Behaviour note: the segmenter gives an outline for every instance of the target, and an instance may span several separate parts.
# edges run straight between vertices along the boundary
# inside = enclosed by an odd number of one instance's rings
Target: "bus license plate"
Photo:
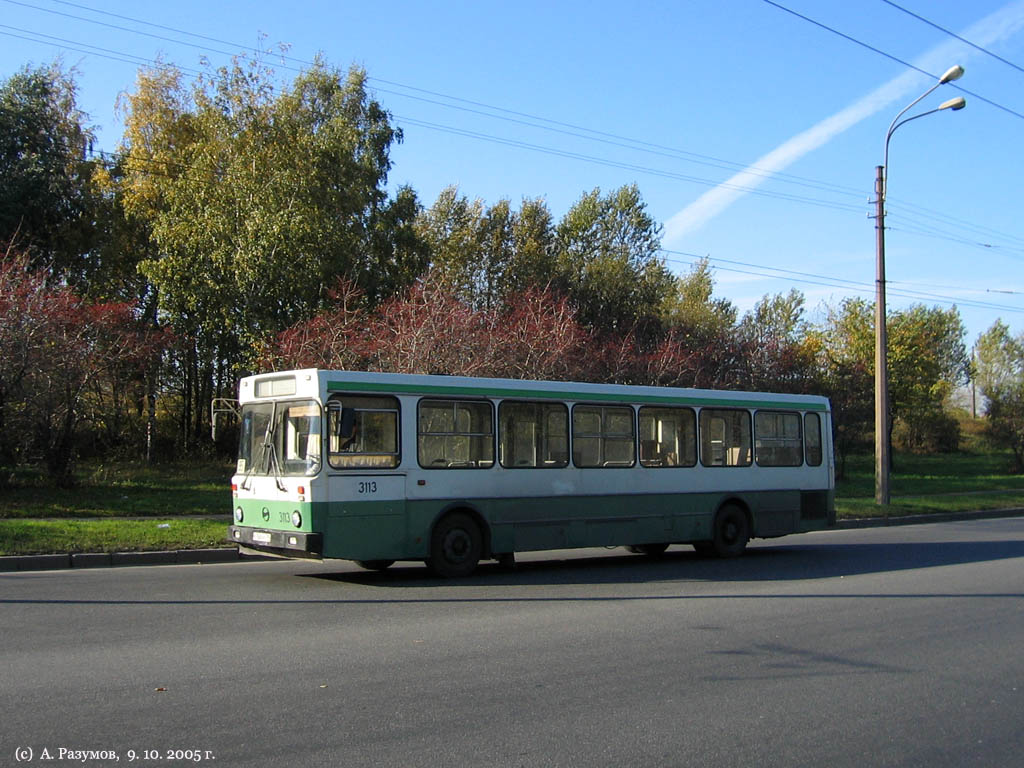
[[[258,531],[254,531],[252,535],[252,540],[256,543],[266,544],[270,544],[272,540],[272,535],[268,532]]]

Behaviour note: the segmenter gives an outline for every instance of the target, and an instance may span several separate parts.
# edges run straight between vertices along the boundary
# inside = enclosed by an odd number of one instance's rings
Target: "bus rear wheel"
[[[461,577],[469,575],[476,568],[482,555],[483,536],[479,526],[470,515],[463,513],[452,513],[441,519],[435,527],[431,537],[431,549],[427,564],[435,574],[445,578]]]
[[[737,557],[743,553],[750,537],[750,526],[744,510],[735,504],[730,504],[721,508],[715,518],[711,546],[715,555],[722,558]]]

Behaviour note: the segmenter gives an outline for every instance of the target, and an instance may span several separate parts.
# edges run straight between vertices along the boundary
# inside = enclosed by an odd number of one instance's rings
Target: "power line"
[[[719,270],[766,278],[787,280],[791,282],[854,291],[873,295],[876,289],[873,283],[849,280],[835,277],[779,268],[753,263],[696,254],[664,248],[659,250],[664,253],[688,257],[698,261],[686,261],[665,257],[665,261],[686,266],[692,266],[704,259],[711,262],[735,266],[715,266]],[[944,295],[904,288],[893,291],[889,291],[889,295],[915,300],[937,301],[944,304],[1015,313],[1024,313],[1024,308]],[[912,285],[918,284],[905,281],[899,284]]]
[[[778,3],[773,0],[761,0],[776,8],[862,47],[911,69],[927,76],[933,80],[938,80],[940,77],[867,43]],[[1020,119],[1024,120],[1024,114],[1016,111],[967,89],[955,83],[948,83],[951,87]]]
[[[385,88],[376,88],[381,92],[461,111],[516,123],[634,150],[724,169],[741,170],[770,179],[849,196],[861,196],[861,190],[780,172],[769,171],[737,162],[645,141],[488,104],[372,76],[367,77],[371,81],[447,100],[458,104],[448,103]],[[60,4],[216,43],[262,54],[266,51],[128,16],[108,12],[64,0],[50,0]],[[9,3],[167,42],[179,42],[190,47],[223,55],[233,55],[227,52],[113,24],[109,24],[84,17],[44,8],[18,0],[2,0]],[[307,67],[312,66],[313,62],[282,54],[281,58]],[[282,65],[282,69],[299,72],[295,67]],[[477,107],[491,111],[485,112],[471,107]]]
[[[374,81],[505,114],[518,116],[551,125],[541,125],[510,117],[428,99],[386,89],[380,91],[445,107],[478,114],[495,119],[500,119],[596,141],[673,158],[680,157],[688,161],[720,168],[745,169],[756,175],[842,195],[859,196],[860,190],[782,173],[765,171],[738,163],[613,134],[487,104],[378,78],[367,77]],[[220,44],[265,53],[259,49],[243,46],[218,38],[211,37],[125,15],[112,13],[66,0],[50,0],[63,5]],[[9,3],[113,28],[118,30],[147,36],[166,41],[178,42],[172,39],[116,25],[110,25],[90,19],[44,8],[17,0],[3,0]],[[191,47],[227,55],[228,53],[204,46],[185,43]],[[312,63],[281,54],[284,59],[308,66]],[[549,126],[562,126],[571,130],[561,130]],[[593,135],[583,137],[578,131]],[[296,71],[292,66],[283,68]]]
[[[715,187],[721,186],[766,197],[796,202],[844,211],[858,213],[862,210],[861,206],[778,192],[719,182],[714,180],[623,162],[587,155],[581,153],[547,147],[518,140],[505,138],[448,125],[434,123],[400,115],[393,115],[398,120],[406,124],[484,141],[531,150],[545,154],[579,160],[590,163],[623,169],[660,177],[689,182],[701,185]]]
[[[3,0],[3,2],[22,7],[44,12],[117,30],[145,36],[163,41],[214,52],[223,55],[231,56],[233,54],[177,39],[166,37],[92,19],[38,6],[16,0]],[[97,13],[106,13],[101,11]]]
[[[558,128],[479,110],[378,87],[376,91],[418,101],[556,133],[672,159],[680,159],[697,164],[730,171],[743,170],[752,175],[767,179],[851,197],[860,197],[863,191],[826,182],[762,169],[737,162],[730,161],[623,137],[619,141],[599,136],[615,136],[582,128],[578,129],[599,135],[589,136],[576,131]],[[367,79],[377,82],[388,82],[371,76]],[[535,120],[550,122],[546,118],[530,117]],[[483,105],[490,109],[505,111],[497,107]],[[443,98],[456,98],[439,94]],[[412,86],[399,86],[407,89]]]
[[[41,42],[45,44],[52,44],[48,41],[55,41],[61,44],[61,47],[91,55],[97,55],[108,59],[138,66],[151,66],[157,63],[152,60],[132,54],[55,36],[2,24],[0,24],[0,29],[11,30],[25,34],[15,34],[11,32],[0,32],[3,35],[32,42]],[[180,70],[198,75],[201,71],[184,67],[178,67]],[[31,34],[35,37],[27,37]]]
[[[659,253],[689,257],[698,261],[685,261],[675,258],[663,257],[663,262],[692,266],[704,259],[716,263],[716,269],[770,279],[787,280],[791,283],[812,285],[870,294],[874,293],[874,286],[866,282],[718,257],[702,257],[697,254],[659,247]],[[110,163],[125,162],[125,170],[139,175],[173,179],[180,178],[193,168],[191,164],[170,160],[133,156],[123,153],[117,153],[88,149],[88,154]],[[951,286],[931,286],[927,284],[907,281],[890,281],[890,285],[904,285],[909,287],[890,291],[890,295],[917,301],[937,301],[944,304],[1003,312],[1024,313],[1024,308],[967,298],[950,296],[916,289],[911,286],[936,287],[949,290]],[[189,175],[189,182],[211,187],[226,183],[224,179],[209,179]],[[1001,289],[971,289],[975,291],[1016,295],[1023,292]],[[179,173],[171,173],[171,168],[177,169]]]
[[[924,17],[905,8],[890,0],[881,0],[894,8],[946,34],[991,57],[1023,73],[1024,73],[1024,68],[955,33],[935,23]]]
[[[635,171],[648,174],[710,186],[720,186],[718,181],[700,178],[631,164],[608,160],[578,153],[564,151],[516,140],[504,139],[494,136],[415,119],[398,117],[410,124],[432,129],[485,140],[495,143],[502,144],[564,157],[569,157],[588,162]],[[753,193],[763,196],[853,212],[857,212],[861,210],[859,206],[848,205],[807,197],[751,188],[738,185],[724,185],[730,188]],[[62,38],[58,38],[40,33],[33,33],[26,30],[17,30],[59,41],[63,44],[72,46],[80,44],[95,50],[91,52],[78,47],[73,49],[86,53],[91,53],[127,63],[138,63],[145,60],[140,57],[84,44]],[[838,194],[849,196],[860,196],[857,192],[823,182],[782,174],[777,174],[761,170],[762,175],[824,191],[834,191]],[[383,89],[378,89],[385,92],[433,103],[441,106],[473,112],[487,116],[508,120],[499,116],[487,114],[479,111],[442,103]],[[746,168],[744,164],[710,158],[705,163],[715,167]],[[100,22],[92,22],[123,31],[133,32],[166,41],[170,40],[165,37],[128,29],[117,25],[111,25]],[[637,149],[625,144],[587,137],[565,131],[559,131],[581,138],[588,138],[608,144],[613,144],[626,148]],[[663,156],[671,157],[683,154],[698,157],[694,154],[668,148],[674,155],[663,152],[655,152]],[[14,0],[3,0],[17,5],[35,8],[36,7]],[[643,144],[648,143],[622,137],[624,141]],[[60,15],[66,16],[87,21],[91,21],[59,12],[51,11]],[[190,46],[206,50],[213,50],[202,46],[185,43]],[[126,61],[122,56],[132,56],[138,61]],[[481,105],[493,109],[500,110],[500,108],[489,105]],[[759,170],[751,167],[750,171],[756,174]],[[227,55],[224,51],[213,51]],[[531,125],[522,121],[514,120],[518,122]],[[18,35],[10,35],[14,37],[22,37]],[[652,147],[659,145],[647,144]],[[650,149],[641,151],[652,152]],[[701,162],[696,160],[689,160],[693,162]],[[443,96],[448,99],[453,97]],[[592,129],[580,129],[589,131]],[[105,53],[94,53],[100,51]],[[611,136],[615,134],[604,134]]]
[[[720,168],[748,168],[743,164],[689,152],[653,143],[630,138],[512,110],[378,78],[368,77],[368,79],[440,98],[481,107],[476,109],[386,89],[378,89],[382,92],[465,112],[560,133],[623,148],[637,150],[675,159],[680,159]],[[399,118],[411,125],[527,150],[656,176],[710,186],[720,186],[719,182],[703,178],[549,147],[411,118]],[[263,53],[260,49],[247,48],[228,41],[97,9],[64,0],[51,0],[60,4],[204,40]],[[822,199],[746,187],[724,185],[728,187],[768,197],[843,211],[860,212],[862,207]],[[85,46],[71,49],[138,66],[141,61],[151,66],[155,63],[138,56],[26,30],[16,30],[59,41],[66,46]],[[782,173],[774,173],[751,168],[752,172],[783,182],[797,184],[833,194],[858,197],[860,193],[850,188]],[[48,12],[126,32],[143,35],[170,42],[180,42],[191,47],[226,55],[224,51],[148,33],[44,8],[16,0],[3,0],[15,5]],[[921,228],[914,233],[978,247],[1007,249],[1006,247],[966,240],[926,225],[915,225]],[[922,213],[918,215],[939,220],[944,224],[965,229],[986,230],[948,215]],[[987,230],[998,237],[1023,243],[1024,239],[991,230]],[[806,20],[860,44],[862,43],[810,19]],[[312,63],[282,54],[283,59],[307,65]],[[806,18],[776,3],[766,0],[770,4],[802,18]],[[36,42],[44,42],[14,34],[0,32],[9,36]],[[292,67],[283,66],[284,69],[299,71]],[[183,71],[198,72],[178,66]],[[482,110],[488,110],[504,114],[494,114]],[[922,212],[929,209],[917,208]],[[907,66],[914,66],[900,61]]]
[[[1012,235],[953,216],[947,213],[935,211],[927,208],[896,200],[892,205],[894,198],[887,198],[887,208],[891,211],[906,210],[910,215],[950,225],[963,230],[976,233],[980,236],[1002,239],[1015,243],[1019,246],[1024,246],[1024,238]]]

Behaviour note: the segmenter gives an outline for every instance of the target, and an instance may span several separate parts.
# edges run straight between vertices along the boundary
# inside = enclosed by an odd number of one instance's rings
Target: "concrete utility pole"
[[[889,437],[889,401],[887,359],[887,336],[885,298],[885,231],[884,222],[887,182],[889,142],[895,130],[907,122],[946,109],[954,111],[962,109],[966,103],[963,96],[948,100],[936,108],[901,120],[907,112],[941,85],[957,79],[963,75],[963,67],[956,65],[945,72],[938,82],[898,113],[890,125],[885,138],[883,164],[876,167],[876,289],[875,364],[875,500],[877,505],[886,505],[890,502],[889,481],[890,457],[891,451]]]
[[[887,333],[885,287],[885,227],[884,223],[885,179],[885,166],[881,165],[876,167],[876,253],[875,370],[875,497],[876,505],[887,505],[890,499],[889,481],[890,447],[888,424],[889,404],[887,358]]]

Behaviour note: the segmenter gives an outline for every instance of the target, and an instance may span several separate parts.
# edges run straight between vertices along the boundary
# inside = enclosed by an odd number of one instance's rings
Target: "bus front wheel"
[[[446,578],[467,576],[475,569],[482,555],[483,536],[479,526],[470,515],[463,513],[454,513],[446,516],[438,522],[431,537],[431,549],[427,564],[436,575]]]
[[[356,560],[355,563],[362,568],[371,571],[381,571],[385,570],[394,564],[395,560],[385,559],[379,559],[375,560]]]
[[[750,525],[744,510],[735,504],[730,504],[721,508],[715,518],[711,547],[715,555],[724,558],[736,557],[742,554],[750,537]]]
[[[627,551],[632,553],[645,555],[652,558],[656,558],[661,556],[667,551],[669,544],[665,543],[657,543],[653,544],[631,545],[626,547]]]

